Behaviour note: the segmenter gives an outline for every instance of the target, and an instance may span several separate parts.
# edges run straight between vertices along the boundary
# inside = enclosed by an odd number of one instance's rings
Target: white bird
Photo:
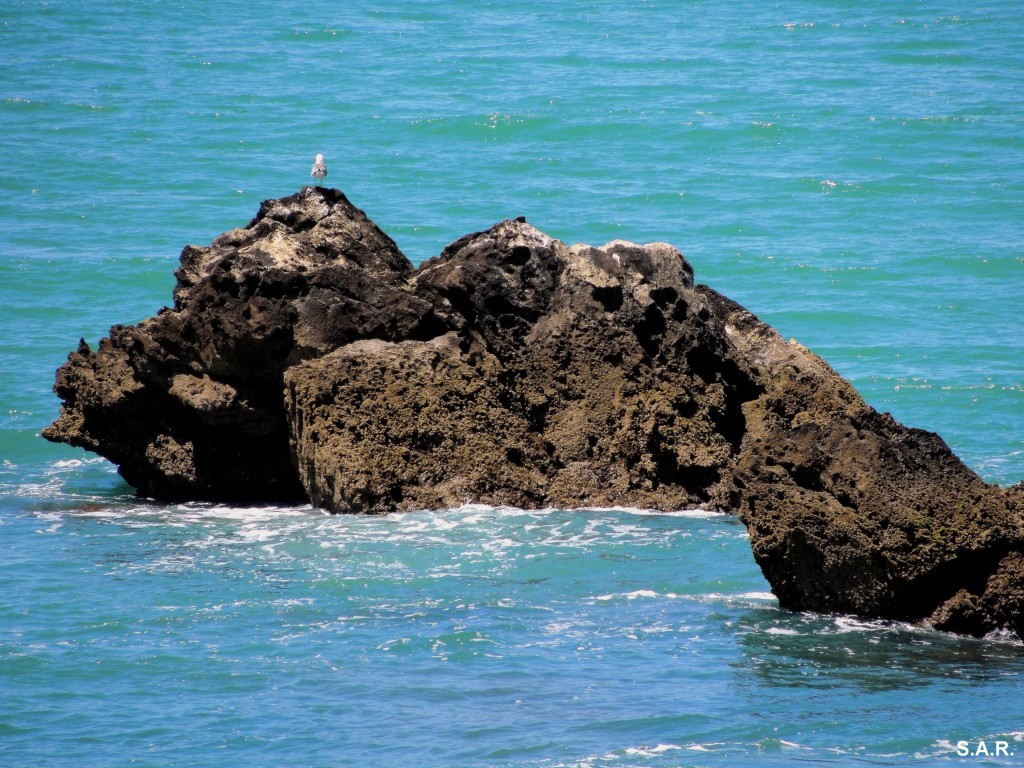
[[[323,160],[323,154],[316,154],[314,163],[312,166],[310,174],[312,177],[316,178],[319,186],[320,181],[327,175],[327,167]]]

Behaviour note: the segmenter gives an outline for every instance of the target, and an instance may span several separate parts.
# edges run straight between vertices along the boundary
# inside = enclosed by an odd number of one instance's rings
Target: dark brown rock
[[[795,342],[787,342],[740,307],[727,308],[730,338],[742,355],[761,366],[763,394],[744,405],[747,429],[743,447],[720,490],[719,503],[738,512],[749,531],[755,557],[783,607],[907,620],[931,619],[938,627],[981,636],[999,627],[1020,633],[1022,612],[1011,605],[1020,601],[1024,540],[1024,508],[1021,485],[1007,490],[985,483],[950,451],[938,435],[898,424],[890,415],[876,412],[822,360]]]
[[[174,307],[134,327],[115,327],[94,353],[83,342],[58,373],[56,391],[65,401],[61,417],[44,435],[109,456],[140,492],[165,498],[268,499],[303,495],[332,511],[372,513],[456,506],[467,501],[534,507],[635,506],[670,510],[700,504],[737,512],[748,529],[754,554],[783,607],[929,622],[941,629],[977,635],[1004,629],[1024,635],[1024,486],[1003,489],[984,483],[934,434],[905,427],[873,409],[824,361],[708,287],[697,285],[683,255],[669,244],[564,245],[517,218],[459,239],[415,272],[390,239],[336,190],[307,188],[295,196],[265,203],[250,225],[182,253]]]
[[[665,243],[642,246],[616,241],[603,248],[568,247],[521,221],[506,221],[456,242],[438,259],[425,263],[411,281],[411,291],[436,305],[455,331],[426,344],[356,344],[291,369],[286,375],[287,397],[300,473],[315,502],[333,509],[373,512],[458,505],[468,500],[525,506],[623,505],[674,508],[703,503],[741,438],[739,401],[754,394],[735,362],[694,372],[685,361],[720,345],[721,329],[707,324],[704,297],[693,288],[692,270],[678,251]]]
[[[44,437],[95,451],[116,463],[122,476],[142,494],[165,499],[256,500],[304,498],[305,494],[292,464],[281,396],[283,372],[307,357],[319,356],[355,338],[430,335],[436,321],[429,306],[402,289],[413,268],[391,240],[337,190],[306,188],[295,196],[264,202],[256,218],[245,227],[222,234],[208,247],[185,247],[176,276],[175,305],[134,327],[117,326],[94,352],[83,342],[58,372],[55,390],[64,401],[60,418],[43,432]]]

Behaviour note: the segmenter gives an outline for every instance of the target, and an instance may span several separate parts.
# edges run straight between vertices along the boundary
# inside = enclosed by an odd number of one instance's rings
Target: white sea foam
[[[751,607],[766,608],[778,606],[777,598],[769,592],[756,591],[733,594],[714,592],[686,595],[671,595],[673,596],[703,602],[747,605]]]
[[[834,616],[833,628],[838,634],[851,633],[859,633],[896,630],[918,632],[926,631],[923,627],[909,623],[878,619],[868,619],[847,615]],[[806,614],[811,616],[814,614]]]
[[[687,746],[685,750],[699,752],[706,752],[708,753],[722,750],[726,745],[722,742],[715,742],[706,744],[694,743]]]
[[[614,513],[644,516],[676,517],[700,519],[707,519],[730,516],[729,513],[700,506],[685,509],[665,511],[647,508],[620,506],[601,507],[597,506],[577,507],[548,507],[528,510],[510,506],[494,506],[468,502],[460,506],[446,510],[421,510],[405,514],[413,514],[434,513],[438,514],[461,513],[474,513],[492,516],[525,515],[546,515],[564,512],[595,513]]]
[[[656,591],[643,589],[641,590],[637,590],[621,595],[628,600],[634,600],[641,597],[649,597],[654,598],[659,596]]]
[[[772,592],[760,592],[757,591],[753,592],[742,593],[739,597],[747,599],[756,600],[773,601],[777,602],[777,598]]]
[[[604,602],[617,599],[634,600],[641,598],[656,598],[661,596],[658,592],[646,589],[642,589],[624,593],[612,593],[600,595],[593,599]],[[665,597],[675,597],[674,593],[667,593]]]
[[[84,466],[91,466],[104,465],[109,469],[111,473],[116,472],[116,467],[104,458],[97,456],[89,456],[82,459],[75,458],[73,459],[61,459],[55,460],[48,465],[50,469],[63,469],[76,468]]]
[[[99,508],[94,508],[75,510],[70,514],[77,518],[114,519],[118,519],[123,517],[123,513],[116,509],[109,507],[101,507]]]
[[[54,499],[61,495],[63,487],[63,482],[58,478],[54,477],[44,482],[35,482],[23,483],[17,486],[15,495],[31,499]]]
[[[763,631],[767,634],[774,635],[798,636],[804,633],[802,633],[793,629],[781,627],[771,627]]]
[[[84,462],[78,459],[71,459],[67,460],[59,460],[52,463],[51,467],[60,469],[69,468],[76,468],[82,466]]]
[[[599,513],[608,512],[628,514],[641,516],[672,517],[699,519],[707,519],[728,516],[727,513],[702,507],[696,507],[687,509],[664,511],[659,510],[629,507],[588,507],[573,511],[595,512]]]
[[[659,755],[669,751],[684,749],[681,746],[673,744],[658,744],[657,746],[651,747],[631,747],[626,749],[625,753],[631,755],[645,756],[646,757]]]
[[[236,521],[246,523],[250,523],[261,520],[269,521],[286,517],[306,516],[314,510],[310,505],[294,506],[260,506],[240,507],[225,505],[197,504],[182,504],[178,509],[179,513],[195,521]]]
[[[983,639],[987,641],[1017,645],[1024,645],[1024,641],[1015,633],[1008,629],[1003,628],[991,631],[985,635]]]

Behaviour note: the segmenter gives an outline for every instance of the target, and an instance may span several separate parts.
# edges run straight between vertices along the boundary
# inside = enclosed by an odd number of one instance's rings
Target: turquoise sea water
[[[517,214],[564,241],[668,240],[688,254],[697,276],[826,358],[875,406],[909,425],[936,431],[989,482],[1024,481],[1024,55],[1024,11],[1017,2],[586,2],[313,3],[4,0],[0,14],[0,766],[457,766],[1024,765],[1024,646],[1006,641],[961,639],[907,626],[781,612],[752,559],[742,526],[731,516],[689,511],[659,516],[634,510],[529,511],[475,507],[369,519],[333,518],[311,509],[166,506],[135,498],[107,462],[37,436],[58,412],[52,375],[81,336],[94,344],[114,323],[135,323],[169,303],[178,252],[250,220],[261,200],[298,191],[316,152],[325,153],[329,176],[418,263],[461,235]],[[1012,756],[960,757],[956,744],[1005,741]]]

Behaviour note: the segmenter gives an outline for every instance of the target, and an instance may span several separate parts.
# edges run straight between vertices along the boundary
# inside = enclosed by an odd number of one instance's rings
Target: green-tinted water
[[[372,520],[330,519],[311,510],[165,507],[137,501],[105,462],[37,437],[57,413],[52,374],[81,336],[94,344],[113,324],[137,322],[169,302],[178,251],[250,220],[262,199],[289,194],[304,184],[315,152],[326,154],[330,177],[419,263],[461,235],[518,214],[565,241],[668,240],[688,254],[697,276],[825,357],[875,405],[911,425],[934,430],[989,481],[1010,484],[1024,480],[1024,344],[1016,326],[1024,292],[1024,21],[1015,3],[816,2],[797,4],[662,2],[371,4],[16,1],[0,4],[0,675],[0,765],[229,765],[620,766],[964,763],[956,742],[1002,741],[1024,755],[1020,645],[955,639],[907,627],[780,612],[752,560],[741,525],[725,516],[467,509]],[[1020,756],[966,762],[1016,765]]]

